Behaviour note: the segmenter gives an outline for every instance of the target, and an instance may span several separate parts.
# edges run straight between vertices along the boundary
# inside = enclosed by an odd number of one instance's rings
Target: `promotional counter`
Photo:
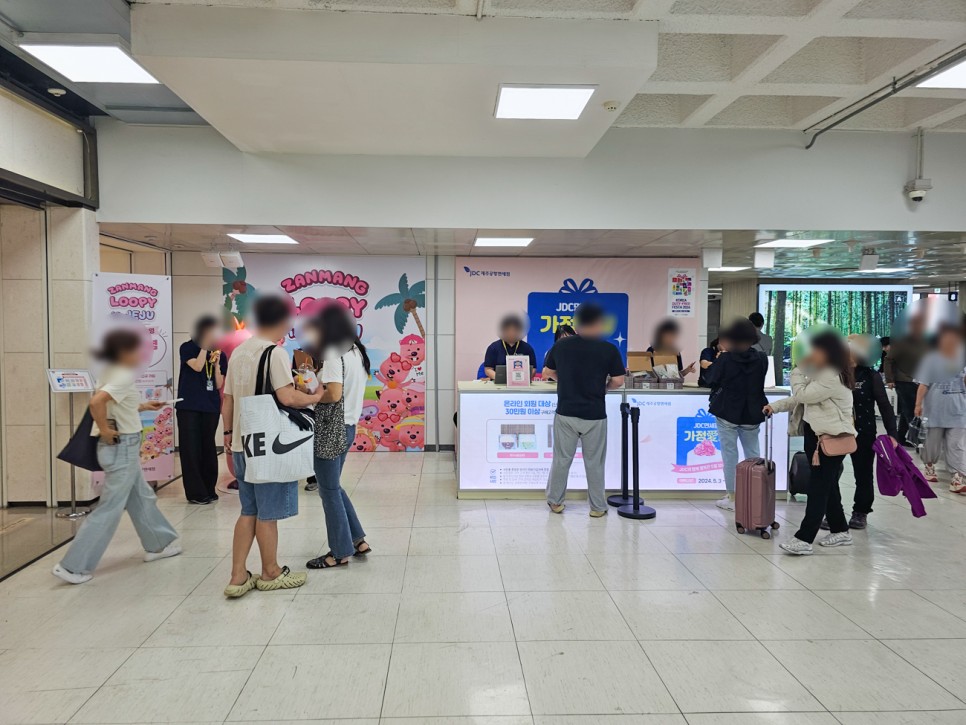
[[[528,388],[511,388],[485,381],[458,382],[458,430],[457,469],[460,498],[541,497],[549,474],[553,448],[553,418],[557,403],[556,384],[536,381]],[[621,402],[641,408],[640,427],[641,491],[664,492],[668,495],[719,492],[724,490],[723,467],[715,420],[707,411],[709,390],[694,387],[677,390],[614,390],[606,395],[608,435],[606,469],[607,490],[619,490],[621,481]],[[777,463],[776,489],[787,490],[788,415],[774,416],[774,459]],[[570,472],[569,490],[586,490],[586,479],[579,448]],[[765,394],[770,402],[790,394],[786,389],[768,389]],[[764,429],[762,425],[761,444],[764,453]]]

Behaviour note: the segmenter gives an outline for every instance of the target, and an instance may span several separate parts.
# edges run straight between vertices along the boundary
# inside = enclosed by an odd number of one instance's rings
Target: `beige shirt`
[[[107,393],[110,397],[107,407],[107,418],[114,420],[119,434],[140,434],[142,430],[142,425],[138,409],[141,401],[141,396],[135,385],[136,375],[133,369],[116,365],[111,365],[104,369],[98,383],[97,390]],[[100,435],[96,422],[92,430],[92,435]]]
[[[239,452],[243,450],[239,425],[242,398],[254,395],[259,361],[264,349],[276,343],[253,336],[241,344],[230,354],[223,393],[233,396],[232,440],[232,452]],[[290,359],[284,348],[277,346],[270,358],[269,379],[273,389],[276,390],[293,384]]]

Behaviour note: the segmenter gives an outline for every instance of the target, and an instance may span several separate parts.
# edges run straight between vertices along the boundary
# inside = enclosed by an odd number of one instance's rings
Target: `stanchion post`
[[[626,401],[620,404],[622,439],[621,480],[621,494],[609,496],[607,500],[609,505],[617,507],[633,503],[634,499],[630,498],[628,487],[628,456],[629,420],[631,407]]]
[[[71,504],[69,509],[65,508],[57,511],[55,515],[59,518],[78,519],[90,513],[90,509],[86,507],[78,508],[77,504],[76,489],[76,471],[75,466],[70,464],[70,494]],[[74,408],[74,392],[68,392],[69,418],[69,428],[71,433],[75,431]]]
[[[643,505],[643,501],[640,497],[639,440],[640,407],[633,407],[630,411],[632,434],[633,497],[633,503],[618,508],[618,514],[622,517],[639,520],[655,518],[656,512],[653,508]]]

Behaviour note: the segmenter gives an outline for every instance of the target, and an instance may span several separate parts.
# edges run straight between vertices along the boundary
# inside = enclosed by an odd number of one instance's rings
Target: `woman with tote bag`
[[[322,501],[330,550],[327,554],[308,561],[307,567],[314,570],[348,565],[351,556],[364,556],[372,551],[365,539],[365,533],[349,497],[341,486],[341,474],[349,447],[355,436],[355,427],[360,417],[366,387],[370,372],[370,363],[365,347],[357,336],[355,324],[341,304],[329,304],[309,323],[317,340],[317,350],[313,350],[313,358],[323,360],[320,379],[326,389],[321,402],[315,407],[315,469],[319,493]]]
[[[62,561],[51,572],[66,583],[79,584],[88,581],[112,539],[124,511],[128,512],[145,552],[144,561],[148,562],[177,555],[182,552],[177,533],[158,508],[156,495],[144,478],[141,468],[140,455],[142,426],[139,414],[141,410],[159,410],[163,405],[161,401],[143,402],[135,384],[137,370],[142,362],[142,336],[133,330],[118,329],[105,336],[98,358],[107,364],[99,378],[97,389],[90,402],[89,410],[94,422],[92,434],[98,436],[97,459],[106,476],[100,502],[83,523]]]

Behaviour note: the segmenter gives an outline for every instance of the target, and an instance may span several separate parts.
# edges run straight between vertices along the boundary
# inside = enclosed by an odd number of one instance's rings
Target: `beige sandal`
[[[256,587],[256,578],[249,572],[247,572],[248,579],[243,584],[237,585],[231,584],[227,585],[224,591],[224,596],[228,598],[240,598]]]

